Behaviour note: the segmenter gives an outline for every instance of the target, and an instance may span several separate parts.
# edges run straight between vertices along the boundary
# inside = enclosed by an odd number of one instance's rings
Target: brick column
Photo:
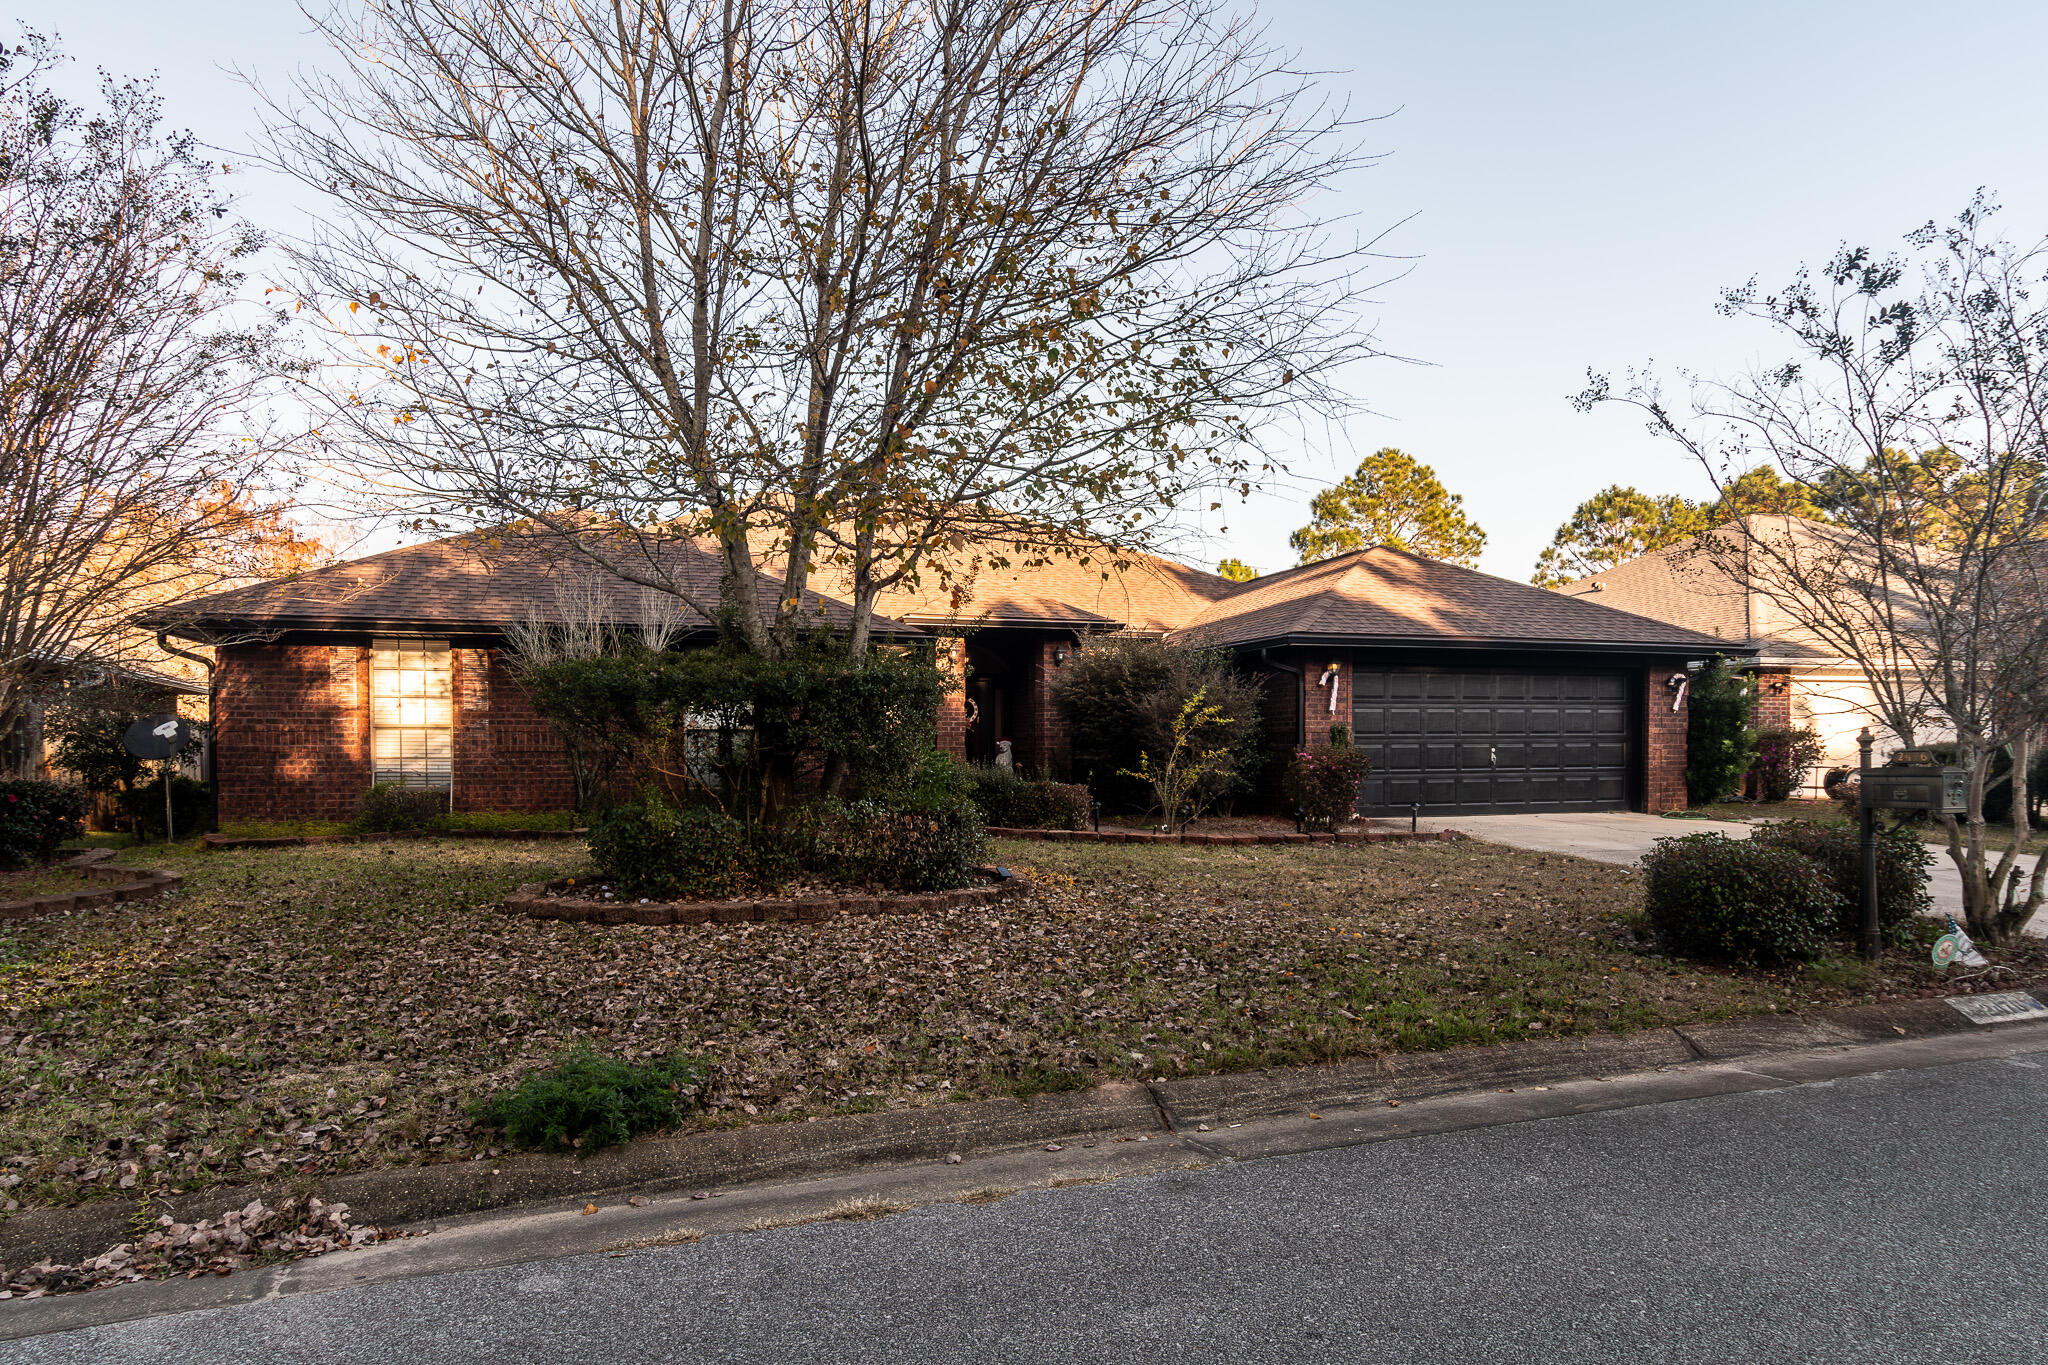
[[[965,641],[958,639],[941,639],[938,645],[936,663],[945,679],[947,689],[941,698],[935,719],[936,743],[939,748],[962,760],[966,758],[965,673]]]
[[[1352,723],[1353,687],[1353,667],[1349,659],[1335,656],[1309,654],[1304,665],[1307,710],[1305,730],[1307,748],[1328,747],[1330,726],[1342,723],[1348,730]],[[1320,684],[1324,672],[1334,662],[1338,670],[1335,682],[1336,701],[1334,712],[1331,707],[1331,688]]]
[[[1687,808],[1686,780],[1688,710],[1683,700],[1673,709],[1675,697],[1669,679],[1687,676],[1683,664],[1659,663],[1646,670],[1646,761],[1645,808],[1651,815]]]
[[[1054,701],[1053,685],[1062,665],[1055,661],[1055,654],[1071,655],[1073,646],[1066,640],[1041,640],[1032,659],[1024,695],[1019,699],[1020,723],[1013,728],[1022,732],[1018,760],[1020,768],[1035,776],[1043,775],[1064,782],[1070,768],[1070,740],[1067,723]]]
[[[1757,727],[1788,727],[1792,724],[1791,701],[1792,676],[1788,670],[1758,671],[1755,677],[1757,696],[1754,723]]]

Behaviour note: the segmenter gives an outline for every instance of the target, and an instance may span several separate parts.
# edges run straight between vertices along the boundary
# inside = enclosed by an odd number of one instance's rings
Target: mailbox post
[[[1880,953],[1882,933],[1878,907],[1878,870],[1876,816],[1878,809],[1958,815],[1965,809],[1970,769],[1941,765],[1930,751],[1923,749],[1900,750],[1882,770],[1872,766],[1873,734],[1867,726],[1859,735],[1860,763],[1861,859],[1863,903],[1860,944],[1864,957],[1875,958]]]

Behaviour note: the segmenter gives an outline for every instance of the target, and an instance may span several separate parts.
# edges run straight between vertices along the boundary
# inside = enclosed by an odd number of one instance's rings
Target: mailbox
[[[1961,815],[1965,809],[1969,769],[1912,765],[1868,769],[1861,773],[1861,802],[1864,807]]]

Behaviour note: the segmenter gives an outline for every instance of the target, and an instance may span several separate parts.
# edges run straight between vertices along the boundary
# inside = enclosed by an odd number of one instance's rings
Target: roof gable
[[[1173,637],[1193,643],[1236,646],[1296,640],[1376,642],[1638,647],[1689,650],[1727,646],[1725,641],[1656,620],[1381,545],[1249,582],[1239,591],[1213,605]]]
[[[565,582],[596,593],[604,620],[619,625],[638,625],[647,617],[647,599],[676,601],[668,595],[604,572],[593,561],[565,552],[559,539],[546,533],[473,533],[396,549],[316,569],[292,578],[269,581],[155,609],[141,619],[150,626],[197,632],[230,628],[357,630],[396,629],[494,632],[552,611]],[[703,600],[717,600],[723,561],[708,541],[646,542],[644,551],[663,576]],[[813,592],[804,594],[803,611],[831,630],[848,626],[852,612],[844,602]],[[711,620],[678,602],[684,632],[713,630]],[[923,631],[877,616],[877,633],[917,636]],[[780,582],[767,580],[758,589],[765,610],[774,611]]]

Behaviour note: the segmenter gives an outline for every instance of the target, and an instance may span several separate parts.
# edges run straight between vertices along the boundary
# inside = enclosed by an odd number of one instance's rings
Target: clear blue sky
[[[1429,365],[1367,364],[1356,373],[1358,392],[1376,413],[1298,453],[1294,481],[1229,512],[1230,535],[1189,552],[1232,553],[1265,570],[1291,564],[1285,535],[1304,519],[1307,494],[1380,445],[1398,445],[1432,464],[1491,536],[1483,567],[1519,579],[1578,501],[1612,481],[1699,496],[1706,480],[1618,411],[1578,416],[1567,402],[1589,365],[1611,370],[1648,360],[1726,373],[1761,355],[1759,339],[1713,314],[1716,290],[1756,275],[1774,284],[1845,239],[1889,245],[1916,223],[1953,214],[1980,184],[2000,194],[2007,234],[2030,240],[2048,232],[2048,160],[2040,153],[2040,54],[2048,49],[2048,6],[2025,3],[1904,4],[1858,0],[1765,4],[1344,4],[1267,0],[1273,30],[1360,112],[1389,114],[1365,135],[1388,159],[1344,188],[1333,204],[1374,230],[1414,215],[1388,247],[1414,257],[1412,273],[1387,289],[1376,319],[1386,347]],[[250,97],[225,66],[245,67],[272,81],[324,55],[283,0],[72,0],[37,24],[60,32],[80,67],[160,73],[171,120],[222,146],[246,143],[254,131]],[[246,211],[262,225],[290,228],[292,207],[279,188],[245,180]]]

